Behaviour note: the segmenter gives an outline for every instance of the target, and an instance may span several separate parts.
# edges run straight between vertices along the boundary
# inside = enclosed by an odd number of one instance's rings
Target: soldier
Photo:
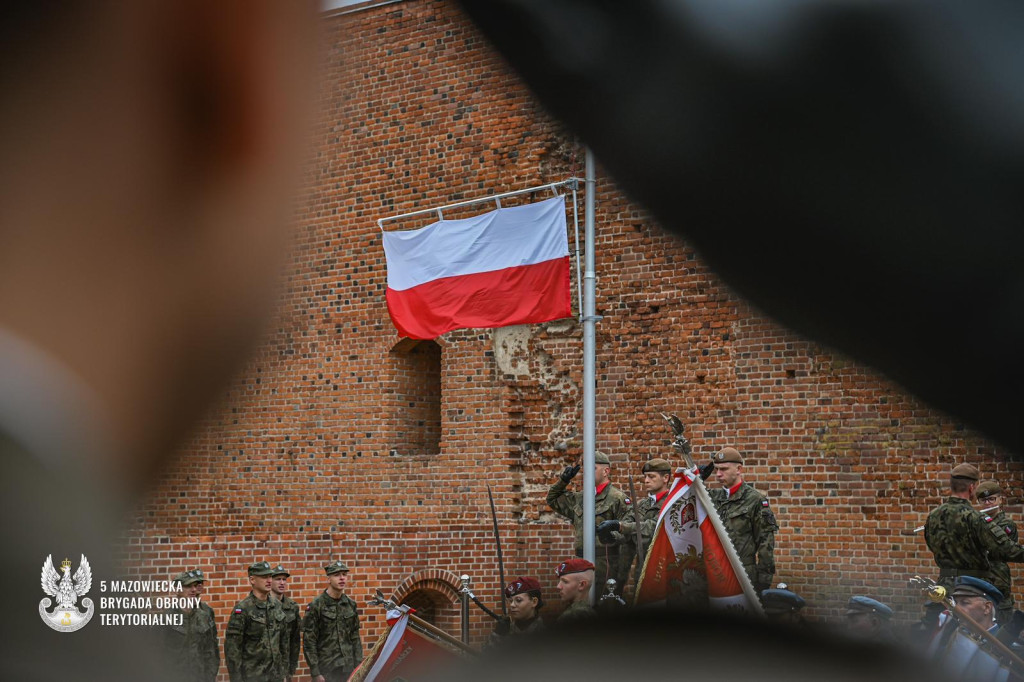
[[[856,638],[880,642],[892,643],[892,635],[890,627],[890,620],[894,612],[889,606],[871,598],[857,595],[850,598],[848,602],[845,618],[848,633]]]
[[[598,527],[597,532],[602,541],[607,543],[614,542],[625,545],[629,548],[625,556],[630,557],[638,554],[639,550],[636,546],[636,529],[638,525],[645,552],[650,549],[661,508],[668,494],[672,478],[672,468],[667,460],[656,458],[646,462],[643,467],[644,485],[647,496],[628,505],[621,519],[613,519],[602,522]],[[637,576],[643,568],[645,556],[638,556]]]
[[[546,500],[549,507],[572,523],[575,536],[575,551],[578,558],[583,556],[583,494],[579,492],[567,492],[566,487],[579,472],[580,465],[565,467],[558,481],[549,488]],[[595,528],[605,521],[621,519],[630,505],[629,497],[609,482],[610,461],[607,455],[600,451],[595,453]],[[609,576],[617,580],[616,592],[621,594],[627,580],[632,556],[620,556],[619,544],[602,544],[596,550],[596,579],[602,587]]]
[[[278,601],[271,597],[273,568],[267,561],[252,564],[247,570],[252,592],[235,606],[227,626],[225,641],[225,657],[231,682],[280,682],[285,677],[288,646],[284,624],[285,615]]]
[[[215,682],[220,666],[220,654],[214,612],[210,606],[199,600],[205,578],[199,569],[183,572],[175,579],[182,587],[178,598],[198,601],[198,605],[169,610],[169,613],[181,615],[182,624],[168,626],[165,640],[169,657],[169,663],[182,680],[193,682]]]
[[[709,494],[728,533],[743,566],[755,589],[758,593],[770,587],[775,570],[774,557],[774,536],[778,526],[767,497],[743,480],[743,458],[737,450],[727,446],[713,457],[715,476],[721,487],[710,491]]]
[[[806,604],[805,600],[795,593],[787,589],[785,585],[780,583],[778,587],[763,590],[760,594],[761,599],[767,619],[772,622],[801,627],[807,626],[801,613]]]
[[[521,577],[508,584],[504,591],[505,598],[508,602],[509,619],[500,620],[488,640],[488,645],[492,646],[498,643],[508,636],[537,633],[544,629],[544,623],[538,612],[543,606],[541,586],[537,579],[530,577]]]
[[[301,618],[299,605],[287,595],[289,573],[279,564],[274,570],[272,577],[272,594],[280,603],[285,615],[285,635],[288,645],[288,655],[286,659],[286,673],[289,680],[294,676],[297,668],[300,645],[300,638]]]
[[[346,680],[363,658],[359,619],[355,601],[344,593],[349,577],[349,569],[343,561],[335,561],[324,567],[329,582],[327,588],[307,606],[303,627],[303,645],[305,658],[309,666],[312,679],[316,682],[338,682]]]
[[[1001,669],[998,659],[991,654],[991,644],[978,639],[976,635],[968,629],[960,626],[957,618],[948,618],[933,642],[928,653],[952,679],[993,680],[1006,680],[1005,671]],[[951,594],[957,605],[973,622],[997,638],[999,627],[995,620],[997,606],[1003,599],[1002,593],[990,582],[971,576],[961,576],[956,578]]]
[[[557,589],[562,599],[568,603],[567,608],[558,617],[557,622],[567,622],[592,616],[596,613],[590,604],[590,591],[595,579],[595,565],[586,559],[574,558],[561,563],[555,572],[559,578]]]
[[[997,524],[986,520],[985,516],[973,508],[970,501],[975,495],[978,485],[979,473],[977,468],[968,464],[961,464],[952,469],[950,481],[950,496],[928,515],[924,532],[926,542],[939,569],[938,583],[948,589],[952,587],[956,578],[960,576],[971,576],[987,581],[992,580],[992,561],[1024,562],[1024,549],[1008,537],[1006,531]]]
[[[976,496],[980,507],[984,509],[985,518],[988,523],[994,524],[1003,529],[1008,537],[1014,544],[1018,543],[1018,531],[1017,526],[1005,513],[1001,508],[1004,502],[1003,492],[995,481],[986,481],[980,483],[976,491]],[[992,582],[1004,596],[1003,601],[998,607],[997,618],[1001,626],[1005,626],[1009,621],[1015,609],[1015,605],[1012,590],[1011,573],[1007,562],[991,558],[991,566]]]

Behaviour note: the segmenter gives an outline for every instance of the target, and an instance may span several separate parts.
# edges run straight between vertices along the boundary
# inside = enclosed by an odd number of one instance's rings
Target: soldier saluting
[[[939,570],[938,585],[951,589],[957,577],[968,576],[991,582],[993,578],[993,562],[1024,562],[1024,549],[1010,538],[1002,527],[991,522],[970,504],[978,488],[979,470],[971,464],[960,464],[952,470],[950,480],[950,496],[928,515],[924,530],[925,540]]]
[[[550,487],[546,499],[549,507],[572,523],[575,537],[575,552],[578,558],[583,556],[583,494],[579,492],[568,492],[567,487],[580,470],[580,465],[565,467],[557,482]],[[610,459],[605,453],[598,451],[595,455],[595,528],[605,521],[621,519],[631,504],[626,495],[609,481]],[[603,544],[596,548],[595,566],[596,574],[596,584],[603,587],[608,576],[617,580],[616,592],[620,595],[628,579],[630,561],[620,561],[620,547],[616,544]]]

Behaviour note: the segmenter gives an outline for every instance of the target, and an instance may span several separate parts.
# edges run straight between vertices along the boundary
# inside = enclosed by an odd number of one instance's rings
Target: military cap
[[[254,576],[264,577],[273,575],[273,568],[266,560],[252,564],[248,569],[248,576]]]
[[[642,468],[642,472],[653,472],[668,473],[672,471],[672,467],[668,461],[660,458],[655,458],[646,462]]]
[[[529,577],[520,577],[508,584],[503,592],[508,599],[519,594],[531,592],[541,592],[541,584],[537,579]]]
[[[186,586],[200,582],[204,582],[205,580],[202,571],[198,569],[182,572],[176,579],[176,582],[179,582],[182,586]]]
[[[586,559],[578,558],[574,558],[561,563],[556,570],[556,575],[560,577],[564,575],[583,572],[595,569],[595,565]]]
[[[273,571],[272,577],[276,577],[280,575],[284,575],[286,577],[290,577],[290,573],[281,565],[278,565]]]
[[[1003,595],[1001,591],[989,582],[972,576],[961,576],[956,579],[951,596],[955,597],[981,596],[990,600],[994,605],[998,605],[1003,599]]]
[[[968,464],[960,464],[953,468],[951,475],[952,478],[978,481],[980,476],[979,471],[975,466]]]
[[[600,451],[595,451],[595,464],[610,465],[611,463],[608,455]]]
[[[847,605],[846,615],[848,616],[862,613],[875,614],[887,620],[893,615],[893,610],[888,606],[874,599],[864,596],[851,596]]]
[[[342,560],[336,560],[324,566],[325,573],[329,576],[341,572],[349,572],[349,568]]]
[[[777,614],[798,611],[803,608],[806,604],[805,600],[795,593],[787,589],[775,588],[763,590],[760,594],[762,603],[766,612],[772,614]]]
[[[1002,496],[1003,493],[999,485],[994,481],[984,481],[978,485],[976,492],[976,496],[980,501],[994,496]]]
[[[716,464],[721,463],[732,463],[743,464],[743,459],[740,453],[735,449],[731,447],[724,448],[713,457],[713,460]]]

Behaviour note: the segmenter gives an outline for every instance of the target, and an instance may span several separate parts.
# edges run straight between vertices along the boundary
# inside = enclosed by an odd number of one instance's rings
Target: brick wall
[[[390,324],[384,302],[385,264],[375,219],[391,214],[581,174],[583,148],[544,113],[520,82],[449,2],[411,0],[323,20],[328,44],[316,159],[303,205],[295,268],[277,327],[172,467],[134,522],[128,556],[139,574],[158,576],[197,566],[211,575],[206,594],[224,628],[231,605],[246,594],[245,564],[264,558],[292,569],[294,598],[305,604],[326,583],[319,566],[340,555],[354,568],[350,593],[362,604],[375,589],[431,607],[439,625],[458,635],[457,575],[468,572],[481,599],[497,608],[499,599],[486,486],[493,488],[505,544],[507,576],[538,575],[555,612],[554,566],[571,552],[570,528],[547,510],[543,495],[559,470],[581,456],[581,333],[573,319],[529,327],[451,332],[439,341],[440,375],[433,349],[409,356]],[[683,417],[700,458],[729,443],[747,454],[748,481],[768,493],[782,526],[777,538],[778,577],[807,598],[812,619],[834,618],[851,593],[868,593],[897,606],[904,621],[916,617],[919,599],[903,585],[914,572],[929,572],[930,558],[920,537],[901,536],[899,531],[919,524],[941,497],[946,473],[954,462],[972,461],[1011,488],[1012,513],[1019,513],[1024,481],[1021,465],[959,423],[930,409],[869,369],[780,328],[730,292],[685,243],[670,238],[604,175],[598,182],[597,228],[598,312],[598,447],[611,454],[618,483],[648,457],[665,456],[668,432],[658,412],[673,411]],[[364,645],[370,646],[385,623],[380,609],[363,607]],[[473,609],[470,629],[478,643],[490,628],[484,615]],[[413,433],[420,423],[437,422],[439,433]],[[416,392],[421,379],[436,389]]]

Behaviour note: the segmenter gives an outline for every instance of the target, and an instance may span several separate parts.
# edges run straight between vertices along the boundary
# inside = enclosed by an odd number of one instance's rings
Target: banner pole
[[[583,329],[583,447],[584,498],[583,513],[583,530],[584,558],[594,563],[596,554],[595,525],[595,440],[596,436],[595,413],[596,367],[596,281],[594,247],[595,239],[594,230],[595,192],[596,184],[594,159],[591,151],[588,147],[586,151],[585,190],[585,253]],[[594,603],[595,593],[594,586],[591,586],[591,603]]]
[[[696,489],[697,496],[720,539],[727,556],[744,592],[756,615],[765,617],[759,596],[756,592],[739,558],[731,539],[720,518],[716,508],[708,493],[703,481],[700,477],[699,470],[694,469],[693,474],[694,478],[693,485]]]

